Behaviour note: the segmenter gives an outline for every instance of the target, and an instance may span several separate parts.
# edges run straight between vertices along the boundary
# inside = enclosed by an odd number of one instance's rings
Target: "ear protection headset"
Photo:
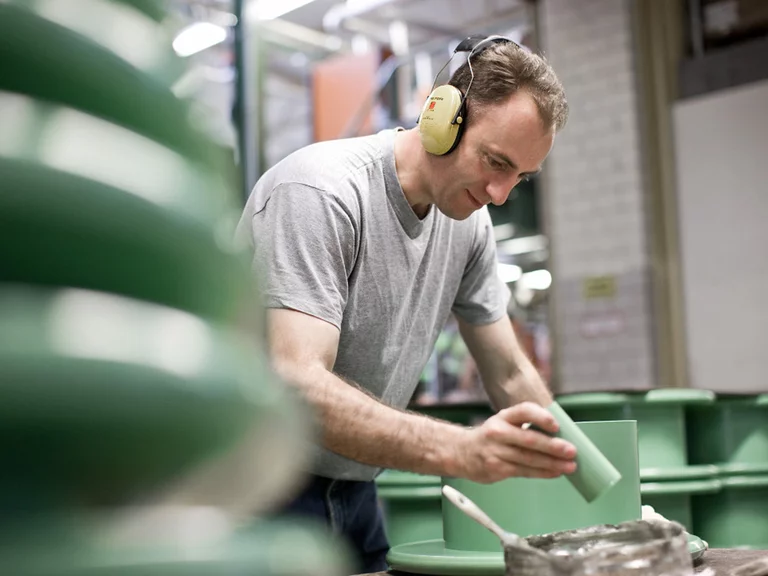
[[[474,76],[471,63],[472,57],[478,54],[488,47],[496,43],[514,41],[501,36],[470,36],[458,44],[450,58],[437,74],[430,94],[424,103],[421,113],[417,122],[419,129],[422,145],[427,152],[436,155],[445,155],[454,150],[458,144],[464,128],[464,118],[466,114],[466,102]],[[467,61],[471,76],[465,94],[455,87],[448,84],[435,87],[438,77],[452,59],[457,52],[468,52]]]

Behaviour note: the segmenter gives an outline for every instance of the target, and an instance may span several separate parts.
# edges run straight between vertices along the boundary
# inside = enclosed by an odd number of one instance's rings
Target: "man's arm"
[[[486,390],[493,405],[499,410],[528,400],[546,408],[552,401],[552,396],[546,385],[531,362],[526,356],[517,339],[510,320],[506,315],[498,321],[485,325],[472,325],[459,319],[460,332],[477,364]]]
[[[315,317],[291,310],[268,311],[271,353],[277,373],[291,383],[299,386],[304,395],[315,408],[322,423],[323,445],[332,451],[359,462],[370,465],[410,470],[426,474],[451,474],[455,472],[456,464],[447,446],[460,443],[464,431],[461,427],[394,409],[381,403],[354,383],[344,381],[332,372],[339,340],[339,332],[336,327]]]
[[[575,450],[570,444],[532,430],[523,430],[520,425],[530,421],[546,431],[556,432],[557,424],[549,413],[532,403],[524,403],[501,412],[478,428],[466,428],[387,406],[366,393],[353,383],[346,382],[332,372],[339,340],[338,328],[324,321],[293,310],[273,309],[268,311],[270,350],[276,372],[290,384],[297,386],[317,411],[322,425],[322,442],[325,447],[341,455],[365,464],[413,471],[417,473],[464,477],[483,482],[494,482],[511,476],[554,477],[573,471]]]

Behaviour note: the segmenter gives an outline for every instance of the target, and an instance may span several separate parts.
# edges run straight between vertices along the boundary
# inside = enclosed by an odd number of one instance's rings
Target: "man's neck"
[[[397,175],[405,196],[408,202],[418,217],[423,218],[428,214],[431,203],[431,193],[429,185],[431,165],[426,153],[422,147],[417,129],[413,129],[395,133],[394,153]]]

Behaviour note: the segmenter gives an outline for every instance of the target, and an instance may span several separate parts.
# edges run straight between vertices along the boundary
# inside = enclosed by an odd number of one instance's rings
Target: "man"
[[[553,398],[517,343],[506,310],[510,292],[497,278],[495,246],[487,203],[501,205],[520,180],[538,172],[568,114],[562,87],[546,61],[511,42],[493,40],[480,49],[474,42],[467,62],[458,69],[449,83],[466,96],[459,144],[448,153],[428,153],[424,147],[424,117],[414,130],[388,130],[372,136],[313,144],[290,155],[262,176],[247,204],[239,228],[253,243],[257,270],[264,273],[270,352],[278,373],[300,389],[317,410],[322,429],[321,448],[309,484],[286,511],[319,517],[349,539],[359,554],[361,571],[384,570],[387,548],[373,480],[382,467],[493,482],[514,476],[550,478],[575,471],[575,447],[532,428],[555,433],[558,425],[544,408]],[[467,428],[404,411],[442,327],[451,311],[458,317],[461,334],[478,366],[491,401],[499,412],[477,428]]]

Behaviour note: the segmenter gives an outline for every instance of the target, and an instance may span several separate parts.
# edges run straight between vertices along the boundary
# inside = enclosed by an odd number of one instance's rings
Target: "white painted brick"
[[[570,283],[572,290],[556,290],[558,323],[564,329],[558,334],[562,364],[563,383],[568,387],[648,387],[654,362],[650,356],[650,314],[645,286],[632,286],[621,302],[628,326],[628,333],[612,338],[585,340],[579,329],[585,304],[577,287],[589,275],[615,274],[619,277],[640,277],[647,272],[645,220],[637,130],[636,85],[628,4],[625,0],[542,0],[542,18],[547,44],[544,48],[565,86],[571,108],[569,124],[559,138],[548,165],[550,196],[553,274],[560,283]]]

